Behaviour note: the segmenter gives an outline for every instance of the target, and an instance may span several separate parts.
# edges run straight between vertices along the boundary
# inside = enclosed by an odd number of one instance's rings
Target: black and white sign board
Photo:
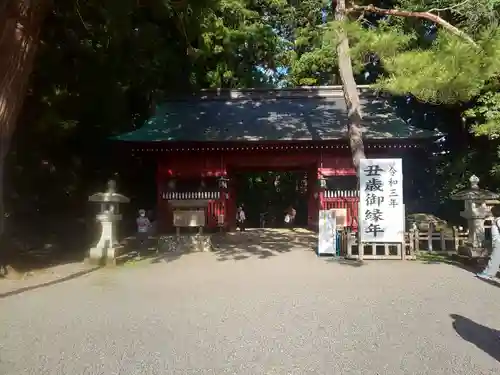
[[[380,243],[400,243],[404,242],[405,215],[403,197],[403,184],[402,159],[361,159],[359,171],[360,181],[359,226],[361,242]]]

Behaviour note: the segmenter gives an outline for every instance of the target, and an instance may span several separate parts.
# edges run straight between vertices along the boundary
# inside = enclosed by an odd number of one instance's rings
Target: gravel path
[[[220,261],[212,254],[194,254],[155,264],[139,264],[111,270],[105,269],[59,284],[0,299],[0,375],[155,374],[365,374],[369,375],[430,374],[500,374],[500,341],[496,329],[500,329],[500,289],[476,279],[468,272],[452,266],[411,262],[372,262],[358,268],[318,259],[310,252],[296,250],[263,259],[253,257],[243,260]]]

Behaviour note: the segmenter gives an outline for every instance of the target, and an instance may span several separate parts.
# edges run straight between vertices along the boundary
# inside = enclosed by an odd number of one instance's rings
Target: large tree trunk
[[[354,166],[357,172],[361,160],[365,158],[364,145],[362,135],[362,128],[361,124],[362,116],[360,101],[352,67],[352,63],[350,55],[350,50],[348,38],[341,24],[338,29],[338,34],[339,42],[337,48],[339,73],[342,83],[344,98],[346,103],[348,114],[348,134],[350,147]],[[331,6],[335,5],[335,19],[340,22],[346,21],[346,4],[345,0],[337,0],[336,5],[334,0]]]
[[[39,36],[44,17],[50,4],[50,0],[5,0],[0,6],[0,187],[0,239],[3,235],[5,223],[5,215],[3,193],[5,170],[5,160],[20,111],[22,106],[33,65],[34,58],[39,40]]]
[[[361,122],[362,118],[361,105],[352,67],[352,63],[348,38],[342,24],[346,19],[346,0],[336,0],[335,13],[335,20],[339,22],[338,29],[338,42],[337,49],[339,73],[342,84],[344,97],[348,113],[348,134],[353,163],[356,171],[359,171],[360,160],[365,158],[364,143],[363,143]],[[363,254],[361,242],[358,230],[358,241],[360,249],[358,259],[363,261]],[[335,0],[332,0],[332,7],[334,4]],[[359,176],[358,178],[358,189],[359,187]]]

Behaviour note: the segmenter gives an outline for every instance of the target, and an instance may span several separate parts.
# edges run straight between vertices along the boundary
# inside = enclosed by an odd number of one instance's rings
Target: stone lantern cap
[[[475,201],[479,201],[492,200],[500,198],[500,194],[489,191],[490,190],[480,189],[478,185],[479,179],[477,176],[473,175],[469,180],[471,187],[467,189],[462,190],[451,196],[451,200]]]
[[[92,195],[87,200],[91,202],[102,203],[129,203],[130,199],[123,195],[116,192],[116,183],[113,179],[107,182],[107,188],[106,192],[102,192],[96,193]]]

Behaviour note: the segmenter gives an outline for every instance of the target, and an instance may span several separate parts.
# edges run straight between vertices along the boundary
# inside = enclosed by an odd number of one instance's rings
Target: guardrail
[[[346,230],[339,232],[340,239],[339,243],[340,247],[340,254],[351,259],[364,259],[368,260],[373,259],[415,259],[417,253],[423,251],[449,255],[457,253],[458,248],[466,243],[468,236],[468,231],[460,231],[455,226],[452,230],[432,231],[425,231],[411,230],[405,233],[405,243],[364,243],[361,250],[358,242],[357,233]],[[489,230],[489,225],[484,227]],[[489,241],[485,241],[487,246]]]

